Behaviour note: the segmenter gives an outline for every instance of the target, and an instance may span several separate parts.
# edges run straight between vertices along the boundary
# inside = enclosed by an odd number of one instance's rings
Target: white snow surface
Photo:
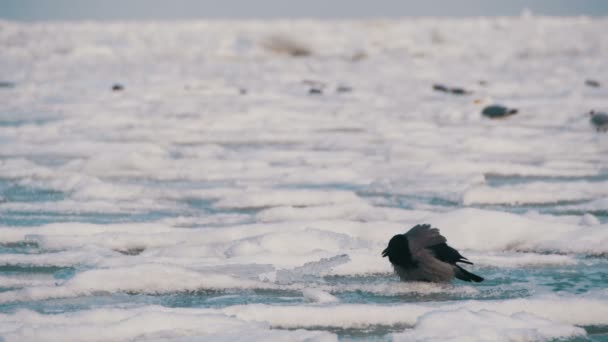
[[[201,335],[208,339],[246,338],[243,334],[254,334],[255,340],[266,338],[332,340],[332,334],[298,329],[327,327],[358,328],[380,324],[408,327],[403,332],[393,335],[396,340],[437,340],[442,336],[450,340],[542,340],[585,335],[585,330],[574,325],[606,324],[608,303],[605,298],[563,298],[553,296],[499,301],[480,301],[448,302],[443,304],[357,305],[340,304],[319,306],[315,305],[286,306],[256,305],[231,306],[220,309],[194,309],[154,307],[111,309],[95,309],[74,313],[44,315],[28,310],[22,310],[10,315],[0,314],[0,330],[9,341],[33,340],[40,338],[51,340],[70,339],[77,336],[81,340],[93,341],[114,340],[131,340],[135,338],[175,338],[191,335]],[[264,330],[270,328],[291,328],[290,332],[279,330]],[[100,325],[113,328],[99,330]],[[569,310],[562,309],[565,304]]]
[[[7,341],[131,341],[135,340],[216,341],[330,341],[375,330],[382,338],[398,341],[531,341],[585,337],[585,326],[608,327],[608,292],[587,289],[605,269],[608,246],[608,134],[595,133],[584,113],[592,109],[608,111],[608,18],[502,18],[300,21],[78,22],[23,23],[0,21],[0,81],[14,82],[15,87],[0,88],[0,336]],[[387,260],[379,256],[389,239],[422,222],[439,228],[450,244],[476,264],[466,268],[487,278],[483,285],[398,283]],[[509,276],[543,269],[564,274],[588,267],[600,269],[571,282],[585,294],[560,292],[558,281],[545,281],[542,275],[514,280]],[[204,307],[169,307],[153,298],[211,295]],[[500,121],[481,117],[482,107],[496,102],[520,109],[518,114]],[[311,55],[291,57],[286,49],[269,48],[269,40],[305,47]],[[433,83],[464,87],[474,93],[461,96],[432,91]],[[370,296],[369,302],[347,302],[359,292]],[[602,81],[602,88],[585,87],[588,77]],[[254,301],[269,293],[281,304]],[[321,95],[308,94],[312,84],[323,89]],[[123,84],[123,91],[111,91],[112,84]],[[231,303],[238,296],[253,299]]]

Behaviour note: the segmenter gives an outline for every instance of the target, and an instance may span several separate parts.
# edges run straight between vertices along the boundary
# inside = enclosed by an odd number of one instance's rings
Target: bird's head
[[[386,249],[382,253],[383,258],[388,256],[390,262],[394,264],[402,266],[406,266],[412,264],[412,260],[407,237],[402,234],[393,236],[391,239]]]
[[[587,114],[592,117],[596,114],[595,110],[592,110],[587,113]]]

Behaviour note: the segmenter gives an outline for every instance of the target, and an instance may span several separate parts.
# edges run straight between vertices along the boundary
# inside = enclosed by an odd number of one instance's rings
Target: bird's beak
[[[384,251],[383,249],[382,256],[382,257],[386,257],[388,254],[388,249],[387,247]]]

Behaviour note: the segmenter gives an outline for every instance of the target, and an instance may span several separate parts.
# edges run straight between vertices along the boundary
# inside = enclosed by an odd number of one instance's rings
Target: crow
[[[483,278],[467,271],[456,263],[474,264],[456,250],[446,244],[446,238],[440,234],[439,229],[433,228],[427,224],[413,226],[406,234],[399,234],[392,237],[387,247],[382,253],[383,257],[388,257],[396,273],[402,281],[450,282],[454,277],[469,282],[482,282]]]

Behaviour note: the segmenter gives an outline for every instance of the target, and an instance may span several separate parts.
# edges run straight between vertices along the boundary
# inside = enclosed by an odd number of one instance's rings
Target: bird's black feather
[[[472,262],[468,261],[468,259],[463,256],[456,250],[445,243],[441,243],[436,245],[427,247],[429,249],[433,252],[436,258],[442,261],[447,263],[454,264],[458,262],[469,264],[473,264]]]
[[[388,246],[382,253],[383,257],[388,256],[390,262],[395,265],[405,268],[414,268],[417,264],[412,258],[407,237],[404,235],[400,234],[394,236],[390,241]]]
[[[456,265],[455,274],[454,274],[456,278],[464,281],[471,282],[481,282],[485,279],[472,273],[471,273],[464,269],[459,266]]]

